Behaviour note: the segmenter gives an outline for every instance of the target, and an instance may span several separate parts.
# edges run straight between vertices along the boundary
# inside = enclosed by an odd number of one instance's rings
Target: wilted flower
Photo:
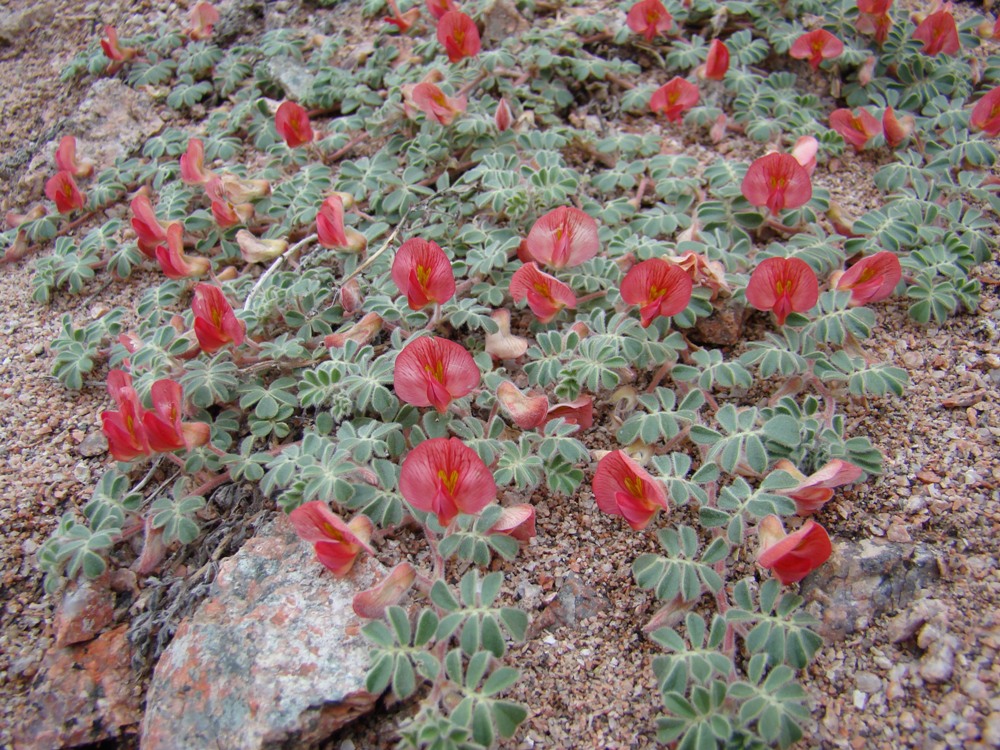
[[[972,111],[970,118],[970,127],[974,130],[982,131],[991,137],[996,137],[1000,132],[1000,87],[995,87],[978,100]]]
[[[699,91],[696,85],[682,78],[676,76],[654,92],[650,101],[650,109],[655,113],[661,113],[671,122],[676,122],[680,120],[685,112],[697,104],[700,98]]]
[[[408,453],[402,463],[399,481],[399,491],[410,504],[418,510],[434,513],[442,526],[447,526],[459,513],[476,514],[496,499],[497,487],[491,472],[476,452],[456,437],[425,440]]]
[[[956,23],[950,9],[952,4],[948,3],[940,10],[930,14],[919,23],[913,33],[913,38],[924,43],[922,53],[933,56],[943,52],[947,55],[955,55],[961,50],[961,44]]]
[[[155,259],[157,246],[167,241],[167,230],[158,220],[144,188],[133,199],[130,204],[132,214],[131,225],[137,236],[137,245],[141,252],[151,259]]]
[[[840,134],[858,153],[864,149],[869,140],[881,132],[881,125],[878,120],[863,108],[858,109],[858,114],[854,114],[850,109],[836,109],[830,114],[829,121],[830,128]]]
[[[234,205],[224,190],[222,178],[212,174],[205,183],[205,191],[211,202],[211,210],[215,221],[220,228],[228,228],[240,223],[246,223],[254,216],[254,206],[249,203]]]
[[[429,82],[422,82],[408,90],[409,98],[413,105],[421,111],[429,118],[445,126],[450,125],[458,115],[465,112],[467,104],[466,97],[447,97],[438,86]]]
[[[292,101],[285,101],[278,108],[275,115],[275,126],[278,133],[290,148],[295,148],[310,142],[315,138],[308,115],[303,107]]]
[[[141,417],[150,449],[155,452],[170,452],[181,449],[189,450],[208,443],[210,435],[210,425],[202,422],[182,422],[183,393],[181,385],[172,379],[162,379],[153,383],[150,394],[154,410],[145,412]]]
[[[326,198],[318,211],[316,219],[317,234],[321,245],[328,248],[338,248],[347,250],[351,252],[360,252],[366,247],[367,241],[363,234],[345,224],[343,200],[339,194],[335,194]]]
[[[168,278],[175,279],[189,278],[203,275],[208,272],[211,267],[211,263],[208,258],[197,256],[190,256],[184,253],[183,244],[183,229],[180,222],[173,222],[167,228],[167,245],[158,245],[155,249],[155,257],[164,273]]]
[[[245,179],[229,173],[223,173],[219,179],[219,188],[227,201],[237,206],[266,197],[271,193],[270,181],[263,179]]]
[[[200,283],[195,286],[192,308],[194,315],[194,330],[201,350],[206,353],[213,353],[230,343],[237,347],[245,340],[245,324],[236,317],[230,304],[220,288],[206,283]]]
[[[416,21],[419,16],[420,12],[419,8],[415,7],[408,10],[405,14],[401,14],[395,0],[387,0],[393,15],[384,19],[385,22],[395,25],[399,30],[400,33],[406,33]]]
[[[580,431],[589,429],[593,424],[593,397],[582,395],[572,401],[555,404],[549,408],[546,417],[546,422],[561,418],[567,423],[577,425]]]
[[[776,215],[784,209],[795,209],[805,204],[812,198],[812,188],[809,175],[805,168],[790,154],[771,153],[757,159],[749,167],[741,185],[741,194],[754,206],[766,206],[772,214]]]
[[[68,172],[75,177],[89,177],[93,172],[94,164],[89,161],[78,161],[76,151],[76,138],[70,134],[62,138],[55,154],[55,160],[58,170]]]
[[[372,620],[383,618],[388,607],[395,605],[399,602],[412,585],[416,577],[416,570],[407,562],[402,562],[395,566],[386,576],[383,580],[373,587],[355,595],[352,601],[352,607],[356,614],[364,618]]]
[[[871,81],[873,77],[877,60],[875,56],[870,55],[858,69],[858,81],[861,86],[866,87]]]
[[[789,52],[792,58],[808,60],[813,69],[817,69],[822,61],[837,58],[844,52],[844,44],[835,36],[824,29],[817,29],[800,36],[793,44]]]
[[[505,132],[511,125],[513,121],[512,113],[508,104],[505,98],[502,97],[496,108],[494,120],[498,131]]]
[[[248,263],[263,263],[273,260],[283,254],[288,247],[287,241],[280,239],[261,239],[256,237],[249,231],[242,229],[236,233],[235,238],[243,258]]]
[[[535,519],[536,515],[534,507],[529,504],[517,504],[503,508],[499,520],[486,532],[491,534],[502,533],[520,541],[526,542],[536,535]]]
[[[526,353],[528,346],[528,341],[523,337],[512,334],[510,330],[510,312],[505,309],[499,309],[491,313],[491,317],[497,324],[499,330],[495,333],[487,333],[485,339],[485,350],[495,359],[515,359]]]
[[[366,515],[357,515],[350,523],[346,523],[329,509],[325,502],[311,501],[300,506],[291,512],[288,517],[300,538],[313,545],[318,560],[338,577],[347,576],[359,554],[364,551],[375,554],[369,543],[373,529],[372,521]]]
[[[915,121],[912,115],[906,115],[901,119],[897,118],[892,106],[887,106],[882,116],[882,129],[887,145],[891,148],[896,148],[908,139],[912,134],[915,128]],[[1000,133],[1000,118],[998,118],[997,129]]]
[[[431,304],[442,304],[454,296],[456,289],[454,275],[450,261],[445,253],[437,243],[417,238],[412,238],[403,243],[394,257],[391,269],[391,276],[399,291],[406,295],[410,309],[419,310]]]
[[[352,278],[343,284],[340,290],[340,301],[345,313],[351,315],[359,310],[363,301],[359,283],[357,278]]]
[[[632,529],[641,530],[648,525],[658,510],[668,510],[665,488],[622,450],[613,450],[600,459],[591,485],[598,507],[605,513],[623,516]]]
[[[801,136],[797,140],[791,152],[791,154],[800,165],[806,170],[807,174],[811,176],[816,167],[819,144],[818,140],[812,136]]]
[[[512,276],[508,292],[516,303],[526,299],[531,310],[541,323],[549,323],[565,307],[576,309],[576,297],[569,286],[539,269],[535,262],[523,264]]]
[[[113,74],[121,67],[123,63],[132,59],[138,54],[138,50],[134,48],[120,46],[116,28],[110,25],[106,25],[104,29],[105,37],[100,40],[100,44],[105,55],[111,62],[107,69],[109,74]]]
[[[456,10],[446,12],[439,20],[437,27],[437,39],[445,48],[451,63],[455,63],[466,57],[474,57],[481,51],[481,42],[478,30],[473,20],[468,15]]]
[[[363,316],[359,321],[344,332],[329,334],[324,339],[324,343],[327,347],[335,348],[344,346],[349,339],[362,346],[370,342],[381,329],[383,319],[373,311]]]
[[[596,256],[600,248],[597,224],[587,213],[574,207],[559,207],[548,212],[539,218],[531,228],[526,241],[526,249],[531,258],[539,263],[558,269],[577,266]]]
[[[851,306],[860,306],[880,301],[891,296],[902,275],[901,265],[896,255],[889,251],[880,251],[857,262],[834,282],[836,290],[851,290]]]
[[[707,58],[705,63],[697,68],[695,72],[699,78],[707,80],[723,80],[728,70],[730,62],[730,54],[727,46],[720,39],[714,39],[711,43],[709,47]]]
[[[210,2],[198,2],[191,9],[189,16],[189,24],[185,32],[191,40],[202,40],[212,36],[214,24],[218,22],[220,18],[219,12]]]
[[[874,34],[878,44],[883,44],[887,38],[892,22],[889,11],[894,0],[857,0],[857,6],[860,12],[857,24],[858,31],[867,34]]]
[[[693,251],[689,251],[678,257],[663,256],[663,260],[682,269],[690,278],[694,286],[700,286],[711,290],[711,300],[715,300],[721,292],[732,293],[725,276],[726,271],[724,263],[718,261],[710,260],[704,255]]]
[[[758,564],[771,570],[781,583],[786,585],[797,582],[828,560],[832,552],[832,545],[828,535],[823,527],[811,520],[807,521],[798,531],[786,536],[781,520],[773,514],[761,519],[758,525],[758,534],[761,542],[757,557]]]
[[[776,463],[775,468],[787,472],[800,482],[796,487],[775,491],[794,500],[798,516],[807,516],[821,509],[833,496],[833,488],[852,483],[858,479],[863,472],[860,467],[840,459],[832,460],[815,473],[807,477],[793,464],[788,459],[781,459]]]
[[[180,156],[180,172],[182,181],[186,184],[191,185],[205,184],[213,174],[204,168],[204,149],[202,141],[196,138],[191,138],[188,142],[186,152]]]
[[[653,258],[639,263],[629,270],[622,282],[620,291],[622,298],[626,303],[640,306],[641,327],[648,327],[657,316],[669,317],[680,313],[686,308],[692,296],[693,284],[691,276],[679,266],[658,258]]]
[[[418,407],[434,406],[438,412],[444,412],[452,400],[466,396],[480,384],[480,373],[470,353],[459,344],[443,338],[424,336],[409,342],[397,355],[394,368],[394,387],[397,395],[401,400]]]
[[[633,5],[627,15],[626,22],[630,30],[645,37],[646,41],[650,43],[657,34],[664,34],[672,27],[672,17],[660,0],[641,0]]]
[[[84,207],[85,199],[78,187],[70,171],[59,171],[45,183],[45,194],[50,200],[54,201],[58,212],[64,214]]]
[[[547,420],[548,400],[544,393],[535,396],[523,394],[511,381],[502,381],[497,389],[497,399],[503,409],[511,418],[520,430],[534,429],[544,424]]]
[[[775,314],[779,325],[783,325],[790,312],[803,312],[812,308],[818,300],[818,281],[814,271],[808,264],[797,258],[772,257],[762,261],[752,273],[745,292],[747,301],[755,308],[762,311],[772,310]]]

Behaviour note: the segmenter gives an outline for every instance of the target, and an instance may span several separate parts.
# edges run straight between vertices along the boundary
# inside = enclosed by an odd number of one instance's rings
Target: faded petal
[[[388,607],[398,604],[416,579],[416,570],[407,562],[402,562],[394,567],[381,582],[370,588],[355,595],[352,602],[352,607],[359,616],[369,619],[379,619],[383,617]]]
[[[512,383],[504,380],[497,388],[497,398],[506,413],[508,413],[516,425],[523,430],[529,430],[539,427],[547,421],[548,399],[544,394],[533,396],[525,395]]]

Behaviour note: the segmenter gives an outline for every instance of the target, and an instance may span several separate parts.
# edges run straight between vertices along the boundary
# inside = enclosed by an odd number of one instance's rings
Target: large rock
[[[141,745],[144,750],[251,750],[256,748],[311,747],[374,706],[375,697],[364,690],[364,680],[369,664],[369,644],[358,631],[359,622],[350,605],[354,594],[377,583],[386,571],[371,558],[360,560],[348,577],[338,580],[316,561],[311,545],[300,541],[283,515],[222,564],[209,596],[190,619],[182,623],[167,650],[159,660],[148,693]]]
[[[836,545],[829,561],[803,581],[801,593],[811,604],[809,609],[820,617],[819,634],[829,639],[841,640],[870,626],[875,619],[901,610],[917,598],[920,591],[940,576],[936,556],[922,545],[876,542],[868,539],[857,542],[843,542]]]

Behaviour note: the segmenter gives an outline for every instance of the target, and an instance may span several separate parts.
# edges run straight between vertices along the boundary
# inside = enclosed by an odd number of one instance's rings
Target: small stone
[[[856,709],[863,710],[868,702],[868,694],[860,690],[855,690],[853,693],[853,704]]]
[[[905,711],[900,714],[899,719],[900,726],[908,731],[911,731],[916,728],[917,724],[916,718],[914,716],[910,711]]]
[[[928,621],[946,611],[946,605],[941,601],[929,598],[920,600],[894,618],[889,622],[889,635],[891,642],[898,643],[909,639]]]
[[[917,645],[926,651],[925,655],[921,658],[919,673],[924,680],[937,683],[946,681],[950,679],[954,670],[955,651],[959,644],[957,638],[949,633],[944,625],[933,622],[924,626],[917,639]]]
[[[989,746],[1000,747],[1000,712],[993,712],[985,719],[982,737],[983,741]]]
[[[858,672],[855,677],[855,683],[857,688],[865,693],[872,694],[878,692],[882,689],[882,683],[879,677],[869,672]]]
[[[108,442],[103,432],[92,432],[83,439],[76,448],[77,453],[84,457],[95,457],[104,454],[108,448]]]

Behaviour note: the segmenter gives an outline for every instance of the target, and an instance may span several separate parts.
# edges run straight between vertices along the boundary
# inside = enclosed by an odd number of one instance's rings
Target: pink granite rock
[[[157,665],[148,693],[141,743],[142,750],[202,750],[209,747],[219,750],[314,746],[340,727],[372,708],[376,697],[364,691],[364,680],[369,664],[369,644],[358,631],[360,624],[350,605],[354,594],[375,584],[385,573],[384,567],[370,557],[359,561],[346,579],[335,578],[316,560],[311,546],[299,539],[283,515],[222,564],[210,595],[190,619],[183,622]]]
[[[108,577],[105,576],[97,580],[71,584],[65,593],[55,615],[56,646],[61,647],[91,640],[112,622],[114,611],[114,596],[109,587]]]

